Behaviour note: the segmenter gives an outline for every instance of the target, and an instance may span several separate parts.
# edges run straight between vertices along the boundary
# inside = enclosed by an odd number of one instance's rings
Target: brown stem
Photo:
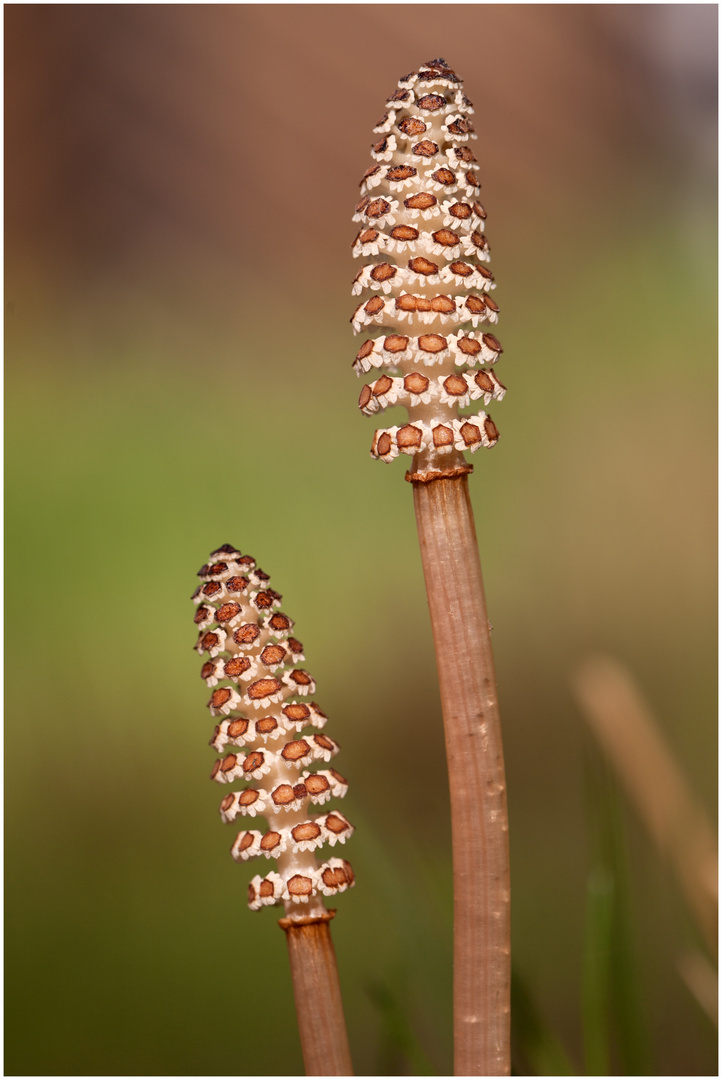
[[[335,913],[329,912],[324,915],[301,919],[283,918],[278,923],[286,932],[295,1002],[306,1075],[313,1076],[333,1075],[342,1076],[353,1076],[340,990],[336,958],[328,923]]]
[[[479,556],[466,475],[461,475],[435,479],[420,473],[412,475],[415,510],[437,659],[450,783],[454,887],[454,1075],[509,1075],[510,930],[508,832],[505,777],[494,668]]]

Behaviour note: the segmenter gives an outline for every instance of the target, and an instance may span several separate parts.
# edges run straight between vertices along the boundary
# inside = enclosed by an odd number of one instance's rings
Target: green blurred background
[[[576,1072],[584,1069],[581,1006],[586,894],[593,854],[588,775],[594,752],[569,684],[588,652],[607,650],[633,671],[699,798],[712,814],[716,796],[716,5],[11,5],[6,7],[6,967],[6,1074],[288,1075],[302,1072],[283,937],[272,913],[245,909],[249,868],[233,864],[208,775],[214,758],[188,600],[210,549],[229,541],[258,558],[297,624],[350,788],[345,810],[358,829],[346,852],[358,874],[333,926],[357,1073],[450,1072],[451,902],[447,786],[434,662],[405,465],[382,466],[367,455],[374,424],[357,414],[350,312],[352,210],[382,104],[401,74],[440,54],[464,77],[475,115],[504,355],[499,373],[510,392],[493,414],[502,435],[497,449],[476,456],[471,484],[495,642],[505,733],[511,823],[514,966],[541,1030],[560,1040]],[[672,876],[620,795],[642,1070],[667,1074],[716,1073],[715,1033],[678,974],[679,953],[699,943]],[[516,1019],[517,1071],[529,1071],[522,1009]]]

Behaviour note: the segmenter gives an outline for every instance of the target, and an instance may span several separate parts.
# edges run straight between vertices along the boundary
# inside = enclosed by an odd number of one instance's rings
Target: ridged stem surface
[[[494,666],[478,548],[466,476],[414,483],[414,503],[437,660],[449,772],[453,854],[454,898],[454,1075],[508,1075],[510,1071],[509,1030],[510,950],[509,858],[505,775]]]
[[[306,1074],[310,1076],[325,1075],[352,1076],[352,1067],[343,1011],[336,959],[327,916],[306,921],[280,920],[286,933],[297,1017]]]

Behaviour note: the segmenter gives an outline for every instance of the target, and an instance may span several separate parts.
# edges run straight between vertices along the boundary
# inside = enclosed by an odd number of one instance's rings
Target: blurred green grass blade
[[[603,760],[596,750],[591,750],[587,763],[587,785],[591,867],[587,880],[582,998],[582,1014],[586,1071],[588,1075],[608,1075],[612,1070],[612,1044],[615,1050],[621,1075],[651,1075],[650,1054],[633,946],[632,903],[621,803],[616,785]]]
[[[642,1004],[643,1000],[634,951],[633,907],[620,796],[610,776],[607,773],[605,806],[608,826],[609,862],[614,880],[612,940],[610,975],[610,1010],[620,1062],[620,1069],[623,1075],[647,1075],[653,1072]]]
[[[369,996],[378,1009],[382,1024],[382,1043],[379,1062],[378,1075],[435,1075],[435,1071],[415,1032],[407,1013],[406,1003],[409,998],[405,995],[404,1002],[385,982],[368,984],[367,991]]]
[[[598,865],[589,872],[587,884],[582,991],[582,1020],[586,1075],[610,1075],[609,1028],[609,996],[612,942],[614,887],[613,877],[606,867]]]
[[[513,1072],[517,1075],[543,1075],[554,1076],[577,1075],[577,1070],[559,1040],[543,1019],[527,986],[517,970],[513,968],[511,989],[512,1043]]]

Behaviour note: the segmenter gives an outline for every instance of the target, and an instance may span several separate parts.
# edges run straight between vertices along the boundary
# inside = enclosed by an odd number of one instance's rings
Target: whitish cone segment
[[[202,583],[193,595],[199,636],[195,649],[206,657],[200,674],[212,691],[208,707],[219,720],[210,745],[225,756],[216,762],[211,778],[222,785],[239,780],[251,781],[244,789],[227,793],[219,808],[224,823],[246,815],[254,825],[259,814],[265,815],[268,829],[241,829],[230,850],[237,862],[259,855],[275,861],[272,872],[254,877],[249,887],[250,909],[283,903],[289,918],[321,916],[327,912],[320,896],[332,896],[355,883],[350,864],[340,857],[318,863],[314,852],[322,845],[344,843],[354,828],[339,811],[312,812],[333,797],[342,797],[348,788],[345,779],[332,768],[313,769],[317,764],[326,765],[339,749],[336,742],[321,732],[328,718],[309,696],[315,692],[315,680],[299,664],[304,661],[302,644],[292,635],[293,621],[279,610],[282,597],[269,586],[269,577],[256,566],[255,560],[227,544],[213,552],[199,573]]]
[[[358,407],[368,416],[396,403],[407,407],[409,423],[375,431],[371,456],[390,462],[400,453],[419,456],[417,461],[444,468],[444,456],[495,445],[499,431],[485,411],[462,417],[458,408],[480,401],[502,400],[505,388],[490,368],[503,350],[488,326],[497,322],[498,308],[489,293],[496,286],[487,265],[490,250],[484,233],[485,211],[478,199],[480,184],[470,139],[476,139],[470,117],[474,108],[463,92],[460,78],[440,58],[403,77],[387,102],[387,111],[374,130],[379,137],[372,149],[373,163],[363,178],[354,220],[362,225],[353,245],[354,254],[365,261],[354,282],[354,294],[365,296],[351,319],[355,332],[368,334],[353,363],[358,375],[385,368],[376,381],[363,387]]]

